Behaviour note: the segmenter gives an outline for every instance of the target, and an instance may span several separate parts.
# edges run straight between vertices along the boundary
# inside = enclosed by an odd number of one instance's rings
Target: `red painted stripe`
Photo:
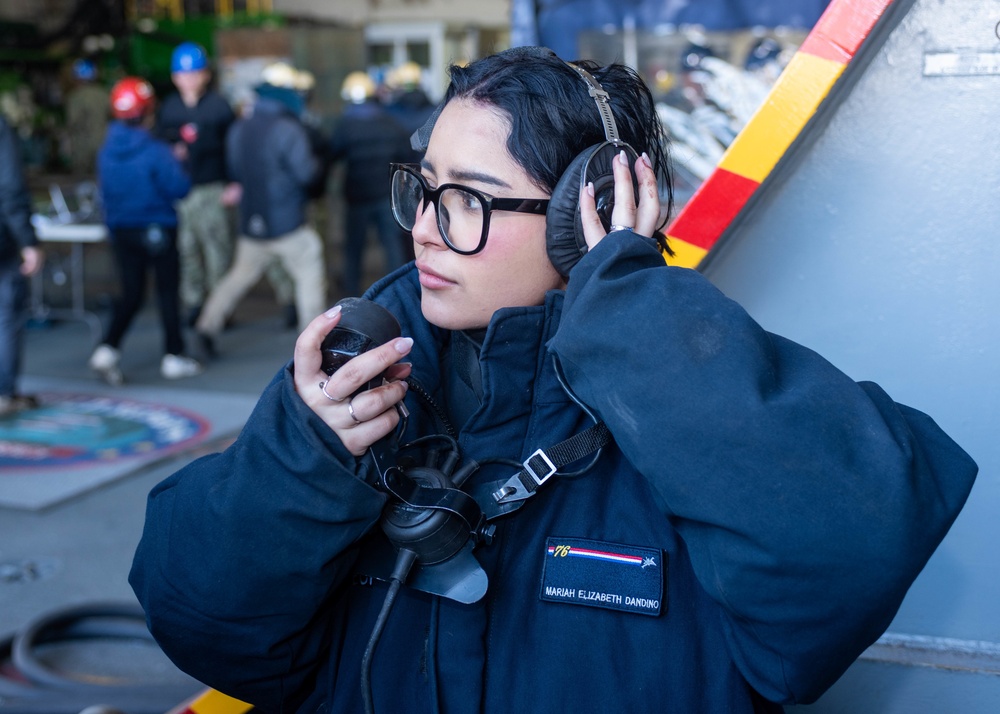
[[[668,230],[669,235],[706,250],[711,248],[759,186],[757,182],[721,168],[716,168],[690,199],[688,205],[696,210],[683,210]]]
[[[842,0],[838,2],[832,2],[799,48],[799,51],[844,64],[850,61],[879,18],[893,0]]]

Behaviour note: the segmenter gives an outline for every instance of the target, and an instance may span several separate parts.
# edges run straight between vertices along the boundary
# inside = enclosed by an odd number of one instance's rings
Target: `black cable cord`
[[[423,386],[412,377],[409,377],[405,380],[410,389],[433,413],[437,418],[449,436],[457,439],[458,433],[445,412],[435,401]]]
[[[598,416],[584,403],[576,396],[566,381],[557,358],[553,355],[552,360],[555,374],[560,385],[573,402],[585,412],[592,421],[596,424],[600,422]],[[562,478],[576,478],[585,474],[596,464],[603,450],[603,447],[597,449],[590,461],[582,468],[574,472],[567,473],[557,472],[557,475]]]
[[[387,594],[377,618],[363,656],[361,668],[361,689],[366,714],[374,714],[373,692],[371,685],[371,670],[374,653],[389,616],[392,606],[416,559],[416,552],[406,549],[400,549],[389,582]]]
[[[459,452],[459,447],[455,437],[449,434],[433,434],[419,437],[400,446],[398,451],[403,451],[409,449],[439,440],[446,441],[450,447],[451,452]]]
[[[481,466],[487,464],[493,463],[512,467],[519,470],[523,467],[522,463],[517,461],[517,460],[505,457],[490,457],[479,460],[479,465]]]

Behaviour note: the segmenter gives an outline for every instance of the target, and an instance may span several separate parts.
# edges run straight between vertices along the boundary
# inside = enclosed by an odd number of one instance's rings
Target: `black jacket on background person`
[[[390,190],[389,163],[411,161],[408,133],[377,101],[371,100],[360,104],[347,106],[334,128],[330,146],[330,159],[332,163],[342,160],[346,160],[346,172],[343,187],[344,198],[351,203],[363,203],[385,198],[387,202]]]
[[[20,261],[20,253],[23,248],[38,245],[34,228],[31,223],[32,204],[30,195],[25,181],[16,134],[4,119],[0,116],[0,263],[12,260]]]
[[[228,180],[225,159],[225,136],[236,118],[228,102],[218,93],[210,90],[203,95],[194,107],[188,107],[177,93],[165,98],[160,108],[154,133],[160,138],[172,144],[182,141],[187,142],[188,152],[187,168],[194,186]]]
[[[404,127],[408,137],[422,127],[436,110],[436,105],[432,103],[423,90],[419,89],[413,89],[402,92],[387,105],[387,112]],[[410,149],[411,157],[406,161],[418,162],[423,152],[415,149]]]

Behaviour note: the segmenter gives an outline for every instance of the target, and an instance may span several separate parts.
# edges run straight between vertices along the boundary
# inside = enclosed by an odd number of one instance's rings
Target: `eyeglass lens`
[[[482,202],[477,195],[459,188],[447,187],[439,194],[435,208],[438,226],[441,234],[451,246],[460,251],[473,251],[477,249],[482,236],[485,212]],[[424,210],[424,187],[418,177],[408,171],[398,170],[393,174],[392,189],[392,207],[396,219],[405,230],[413,230],[418,214]]]

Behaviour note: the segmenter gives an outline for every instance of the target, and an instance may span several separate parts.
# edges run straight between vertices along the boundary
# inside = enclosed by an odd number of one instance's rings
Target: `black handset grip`
[[[401,335],[401,328],[395,317],[385,308],[369,300],[355,297],[340,299],[337,304],[341,307],[341,317],[337,324],[324,339],[321,344],[322,361],[321,370],[329,376],[351,359],[365,352],[375,348]],[[372,445],[370,449],[380,480],[388,468],[395,464],[396,441],[394,435],[390,434]],[[352,398],[361,392],[380,386],[384,378],[384,373],[375,377],[352,394]]]
[[[329,376],[351,359],[362,353],[375,348],[401,335],[401,328],[395,317],[386,309],[372,301],[361,298],[349,297],[341,300],[337,303],[341,308],[341,317],[338,323],[324,339],[321,345],[322,359],[321,370]],[[380,375],[361,390],[381,385],[382,377]]]

